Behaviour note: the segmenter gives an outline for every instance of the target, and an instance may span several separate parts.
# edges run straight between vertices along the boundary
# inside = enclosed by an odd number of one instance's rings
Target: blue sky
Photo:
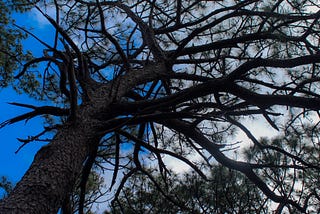
[[[15,154],[15,152],[21,144],[16,138],[26,138],[30,135],[37,134],[41,129],[42,120],[39,118],[28,121],[28,123],[20,122],[0,129],[0,161],[1,165],[0,170],[0,176],[7,176],[11,181],[15,182],[19,180],[29,166],[33,158],[32,158],[35,153],[43,143],[33,143],[25,147],[19,153]],[[35,103],[25,95],[19,95],[15,93],[12,89],[8,88],[0,91],[0,108],[2,112],[0,116],[0,120],[1,122],[28,111],[25,109],[18,108],[6,103],[8,102]]]
[[[42,131],[43,123],[41,118],[38,117],[30,120],[26,123],[23,121],[0,129],[0,176],[5,176],[14,183],[19,181],[30,165],[36,152],[45,143],[38,142],[32,143],[24,147],[19,153],[15,154],[15,152],[21,144],[16,138],[26,138],[29,136],[35,135]],[[15,106],[9,105],[8,102],[17,102],[41,106],[41,103],[35,101],[24,94],[18,94],[10,87],[4,89],[0,90],[0,109],[2,113],[0,115],[0,123],[6,120],[29,111],[28,109],[22,108]],[[54,32],[46,20],[34,10],[26,14],[15,14],[16,23],[21,26],[31,28],[33,33],[43,39],[52,43]],[[30,37],[23,43],[25,48],[32,51],[35,56],[38,56],[42,54],[42,49],[39,43],[31,37]],[[0,198],[2,194],[0,189]]]

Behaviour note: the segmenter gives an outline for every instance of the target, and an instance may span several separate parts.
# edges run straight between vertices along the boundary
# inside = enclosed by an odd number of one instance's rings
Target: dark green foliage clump
[[[31,3],[27,3],[29,2],[24,0],[12,1],[5,1],[1,0],[0,3],[0,88],[6,87],[14,80],[14,76],[13,72],[22,66],[21,62],[26,61],[31,59],[31,53],[23,50],[22,41],[27,38],[27,34],[17,27],[13,18],[13,13],[20,13],[25,12],[30,9]]]

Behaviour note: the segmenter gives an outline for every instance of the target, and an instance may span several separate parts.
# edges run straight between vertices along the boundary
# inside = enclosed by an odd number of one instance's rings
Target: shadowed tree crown
[[[129,178],[137,174],[144,174],[152,183],[157,183],[156,175],[160,172],[162,181],[169,180],[166,158],[171,157],[187,164],[205,180],[208,171],[204,169],[218,163],[227,168],[241,173],[277,206],[277,212],[293,209],[302,212],[313,209],[319,200],[318,187],[311,185],[305,188],[305,175],[296,183],[296,174],[319,170],[319,163],[309,154],[318,155],[318,111],[320,107],[319,76],[320,11],[317,0],[280,0],[270,1],[244,0],[202,1],[160,0],[122,1],[82,0],[66,1],[54,0],[30,2],[33,11],[42,15],[54,29],[54,41],[42,40],[29,29],[18,26],[11,31],[6,31],[6,22],[0,30],[7,32],[11,43],[16,44],[21,36],[15,37],[14,30],[19,30],[37,39],[43,50],[42,56],[30,58],[15,57],[8,73],[4,72],[18,46],[14,49],[9,45],[0,47],[1,79],[9,75],[7,83],[18,82],[25,93],[46,102],[44,106],[25,103],[10,103],[16,107],[29,108],[30,112],[2,122],[0,127],[39,116],[44,116],[47,120],[44,131],[27,139],[20,139],[24,145],[40,140],[50,132],[53,137],[35,156],[32,165],[8,197],[0,202],[0,213],[57,213],[61,206],[65,214],[70,207],[68,202],[75,189],[79,190],[78,212],[84,214],[87,182],[92,168],[100,173],[111,169],[112,175],[108,178],[115,202]],[[283,136],[294,135],[285,142],[294,143],[295,147],[288,147],[281,141],[258,140],[249,123],[259,126],[258,120],[265,124],[261,129],[272,129]],[[248,139],[238,143],[233,137],[238,133],[244,133]],[[244,158],[241,149],[249,147],[253,151]],[[172,199],[172,203],[186,210],[190,209]],[[280,170],[292,174],[283,179]]]

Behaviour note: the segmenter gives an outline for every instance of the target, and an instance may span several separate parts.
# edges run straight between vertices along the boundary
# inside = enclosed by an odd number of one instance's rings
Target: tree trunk
[[[90,101],[81,105],[76,115],[76,120],[63,125],[50,143],[39,150],[35,157],[33,162],[27,172],[8,197],[0,202],[0,214],[45,214],[56,214],[61,206],[64,199],[72,191],[76,179],[79,175],[82,169],[83,164],[90,153],[96,146],[103,135],[119,124],[106,121],[117,116],[110,112],[110,104],[118,101],[135,86],[141,84],[154,80],[167,73],[167,67],[162,63],[147,66],[142,69],[131,70],[127,75],[120,76],[108,84],[102,85],[101,87],[90,94]]]
[[[16,186],[12,193],[9,197],[0,202],[0,213],[6,214],[29,213],[39,214],[50,213],[57,213],[65,197],[72,191],[74,183],[81,170],[83,164],[88,154],[99,138],[93,135],[94,131],[90,126],[84,123],[67,126],[67,125],[59,131],[53,140],[46,146],[40,149],[36,155],[32,164],[27,172]]]

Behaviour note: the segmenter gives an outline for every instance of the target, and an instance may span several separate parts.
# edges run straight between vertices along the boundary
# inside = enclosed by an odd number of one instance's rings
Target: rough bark
[[[105,131],[114,128],[115,123],[102,122],[98,119],[103,115],[104,119],[109,117],[116,117],[109,110],[110,104],[116,100],[118,100],[134,86],[151,80],[156,78],[160,75],[166,73],[166,67],[160,63],[141,69],[133,70],[128,75],[117,78],[111,83],[100,87],[91,98],[90,102],[83,104],[79,109],[76,120],[67,123],[61,128],[50,143],[39,150],[34,159],[32,164],[27,172],[16,186],[10,196],[0,202],[0,214],[20,214],[31,213],[35,214],[52,213],[56,213],[61,206],[64,199],[73,189],[75,180],[79,175],[83,165],[91,151],[96,146],[100,139],[105,133]]]
[[[51,143],[40,149],[36,155],[32,164],[27,172],[18,184],[10,196],[0,203],[0,213],[56,213],[61,205],[64,198],[72,189],[75,181],[81,170],[83,162],[85,161],[86,157],[98,139],[94,134],[94,130],[92,126],[85,122],[68,126],[66,126],[60,130]]]

